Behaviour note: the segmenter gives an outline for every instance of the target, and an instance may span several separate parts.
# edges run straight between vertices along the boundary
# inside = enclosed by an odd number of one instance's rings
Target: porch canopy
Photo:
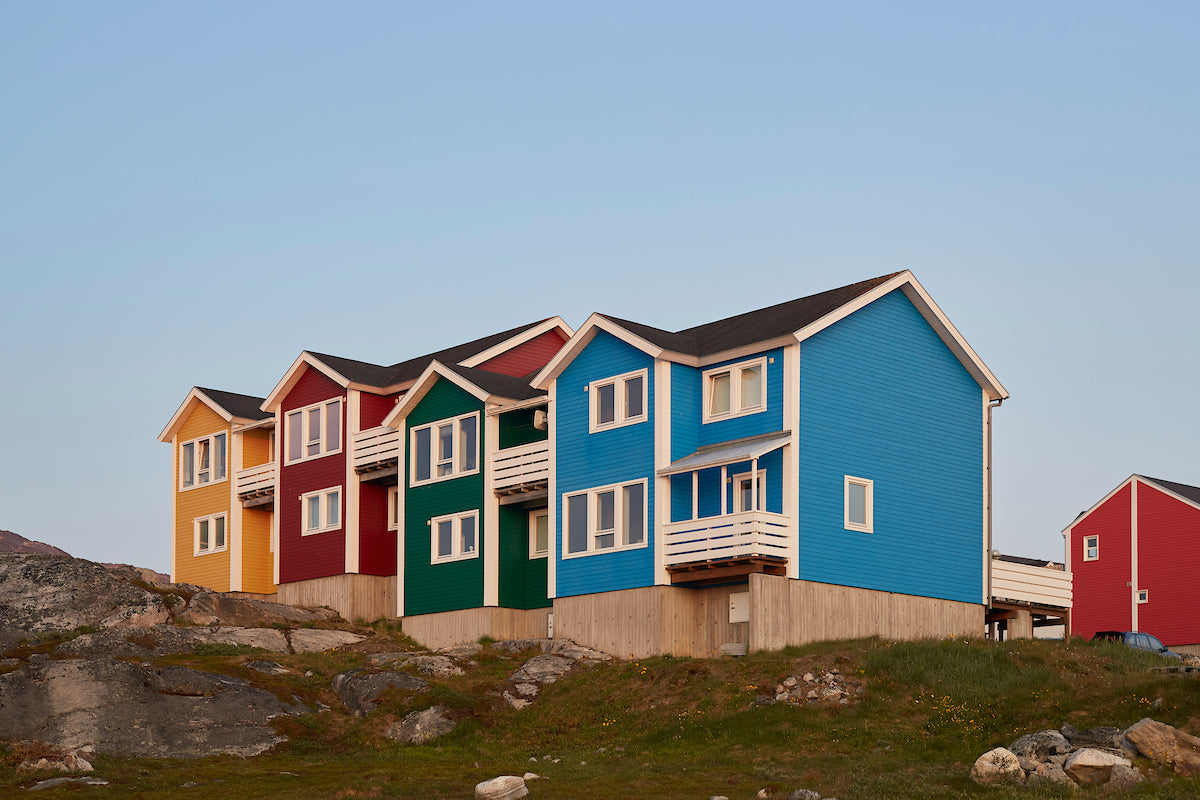
[[[700,447],[694,453],[677,460],[668,466],[658,471],[658,475],[667,476],[730,464],[755,460],[789,443],[791,436],[790,430],[773,433]]]

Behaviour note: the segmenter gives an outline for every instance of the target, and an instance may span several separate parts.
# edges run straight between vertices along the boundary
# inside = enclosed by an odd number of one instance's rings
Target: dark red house
[[[1200,594],[1196,590],[1196,576],[1200,574],[1200,488],[1133,474],[1064,529],[1067,568],[1074,578],[1074,605],[1070,620],[1072,635],[1090,638],[1098,630],[1140,630],[1158,636],[1168,647],[1200,650]]]

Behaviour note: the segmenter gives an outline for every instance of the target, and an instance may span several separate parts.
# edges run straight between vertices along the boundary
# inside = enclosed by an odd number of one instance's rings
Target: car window
[[[1144,636],[1147,641],[1147,647],[1154,651],[1162,651],[1166,649],[1165,647],[1157,637],[1148,634]]]

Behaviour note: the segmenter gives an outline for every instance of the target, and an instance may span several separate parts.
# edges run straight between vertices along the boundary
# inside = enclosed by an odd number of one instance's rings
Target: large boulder
[[[1145,717],[1124,731],[1124,736],[1137,750],[1143,756],[1157,763],[1173,767],[1177,774],[1189,776],[1200,775],[1200,739],[1168,725]]]
[[[508,679],[512,683],[552,683],[572,669],[574,662],[569,658],[562,656],[550,654],[531,657],[527,662]]]
[[[1065,763],[1064,770],[1079,785],[1101,785],[1107,783],[1112,776],[1113,769],[1118,766],[1131,767],[1130,761],[1111,752],[1092,748],[1083,748],[1073,752]]]
[[[91,746],[98,753],[126,757],[159,758],[195,758],[217,754],[256,755],[285,740],[268,723],[275,716],[308,712],[304,707],[284,704],[274,694],[249,686],[242,680],[177,666],[156,669],[118,660],[67,659],[57,660],[39,659],[0,677],[0,731],[5,739],[38,741],[68,752]]]
[[[1071,748],[1070,742],[1059,732],[1051,729],[1039,732],[1023,735],[1010,744],[1007,749],[1013,753],[1020,759],[1028,759],[1041,762],[1047,760],[1049,756],[1067,753]]]
[[[394,671],[370,672],[360,669],[355,669],[334,676],[332,683],[333,690],[352,713],[357,717],[364,717],[377,708],[380,695],[386,690],[393,689],[409,692],[425,692],[429,685],[423,680],[403,672]]]
[[[176,614],[176,621],[198,625],[220,624],[224,626],[253,627],[266,627],[279,625],[287,627],[299,627],[308,623],[337,619],[337,613],[329,609],[304,609],[282,604],[222,593],[202,592],[192,597],[186,609]]]
[[[1024,773],[1020,766],[1017,756],[1005,748],[998,747],[980,756],[974,764],[970,774],[971,779],[976,783],[982,785],[991,785],[1013,783],[1017,783],[1023,780]]]
[[[402,743],[420,744],[452,732],[457,725],[446,714],[446,708],[439,706],[434,706],[425,710],[411,713],[390,727],[385,733],[386,737]]]

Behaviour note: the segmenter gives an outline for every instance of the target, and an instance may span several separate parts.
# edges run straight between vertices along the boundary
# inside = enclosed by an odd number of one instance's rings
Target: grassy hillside
[[[351,718],[328,688],[333,674],[369,663],[367,651],[403,650],[402,639],[381,626],[361,651],[272,657],[296,672],[271,678],[241,666],[247,655],[173,656],[170,661],[239,675],[282,694],[325,702],[333,711],[279,721],[292,740],[273,753],[248,760],[222,757],[191,761],[152,761],[96,757],[96,774],[115,785],[85,790],[126,798],[229,797],[270,799],[351,797],[472,798],[475,783],[502,774],[538,773],[547,779],[530,783],[530,798],[708,798],[717,794],[750,799],[763,788],[784,799],[795,788],[810,788],[838,798],[1032,798],[1076,796],[1062,790],[982,789],[968,780],[975,757],[1024,733],[1063,725],[1123,727],[1147,716],[1200,734],[1200,686],[1195,679],[1150,673],[1159,658],[1109,644],[1026,641],[1001,644],[959,640],[907,643],[867,640],[822,644],[720,660],[661,658],[620,661],[584,669],[546,688],[530,708],[514,712],[498,698],[505,680],[530,654],[509,656],[485,647],[467,675],[438,681],[427,695],[391,697],[365,721]],[[849,705],[755,705],[785,677],[834,668],[865,687],[864,693]],[[449,706],[460,723],[455,733],[423,746],[397,745],[379,734],[406,713],[435,704]],[[1162,782],[1130,797],[1194,798],[1200,796],[1200,780],[1158,775]],[[14,773],[15,753],[9,752],[0,767],[0,796],[13,796],[36,776]]]

